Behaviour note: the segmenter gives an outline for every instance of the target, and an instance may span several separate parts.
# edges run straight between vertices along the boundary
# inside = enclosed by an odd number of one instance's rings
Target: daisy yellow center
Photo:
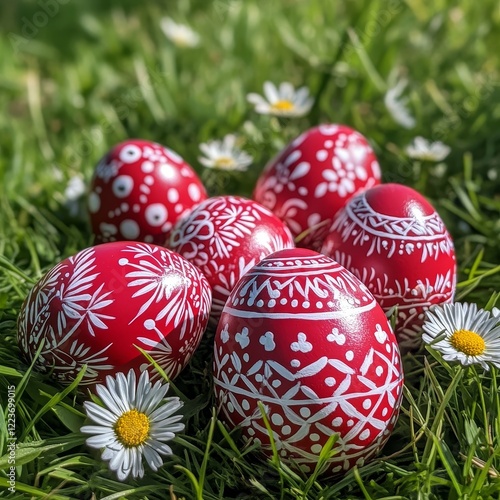
[[[272,104],[271,108],[276,111],[289,111],[293,110],[295,106],[294,105],[291,101],[282,99],[284,100],[279,100]]]
[[[189,44],[189,42],[185,36],[186,35],[175,35],[172,37],[175,44],[180,47],[187,47]]]
[[[235,163],[233,158],[232,158],[228,156],[220,156],[215,160],[214,164],[216,168],[224,169],[228,169],[234,166]]]
[[[148,439],[150,428],[150,421],[147,415],[134,409],[123,413],[117,421],[114,428],[116,435],[122,444],[128,447],[135,447],[144,443]]]
[[[467,330],[462,329],[454,332],[450,339],[451,344],[456,350],[470,356],[477,356],[483,354],[485,350],[485,343],[483,338],[478,334],[474,332]]]

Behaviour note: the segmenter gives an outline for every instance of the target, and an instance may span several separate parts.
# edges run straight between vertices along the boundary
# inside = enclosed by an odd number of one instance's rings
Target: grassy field
[[[185,395],[186,431],[174,439],[174,453],[157,473],[149,472],[142,481],[118,482],[77,431],[84,421],[82,401],[73,388],[63,390],[22,363],[16,341],[16,319],[23,300],[36,281],[58,261],[93,243],[85,212],[65,192],[70,179],[79,177],[87,184],[100,157],[115,143],[132,136],[157,141],[180,153],[201,175],[211,194],[231,192],[249,196],[262,167],[289,140],[313,125],[326,122],[349,124],[369,138],[381,163],[384,180],[409,185],[424,193],[436,207],[454,238],[459,268],[457,300],[477,303],[479,307],[493,307],[500,291],[500,65],[500,5],[497,1],[467,2],[409,0],[329,2],[321,0],[181,0],[172,2],[25,0],[0,4],[0,497],[68,499],[168,498],[203,499],[245,498],[354,499],[479,499],[500,498],[500,400],[495,372],[450,365],[422,350],[405,356],[405,399],[396,429],[380,458],[335,480],[297,475],[275,460],[266,461],[251,448],[238,448],[237,433],[227,437],[213,414],[208,344],[203,344],[192,363],[174,383]],[[316,102],[311,112],[302,118],[284,120],[256,114],[245,99],[248,92],[261,92],[265,80],[308,86]],[[200,142],[238,133],[255,162],[246,175],[219,175],[198,164]],[[8,387],[16,386],[17,493],[9,492],[6,417]],[[404,149],[418,135],[450,145],[451,153],[440,165],[409,160]],[[198,47],[177,47],[162,34],[159,21],[164,15],[191,26],[201,37]],[[406,105],[416,124],[412,129],[399,126],[383,102],[387,91],[406,79]]]

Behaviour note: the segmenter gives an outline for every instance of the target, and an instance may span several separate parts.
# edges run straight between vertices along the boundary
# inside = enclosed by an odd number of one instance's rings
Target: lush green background
[[[137,493],[121,493],[127,498],[168,498],[170,483],[179,497],[196,498],[196,488],[179,464],[194,472],[205,498],[283,498],[466,498],[497,498],[499,494],[498,399],[494,376],[477,383],[481,376],[447,369],[421,353],[406,357],[408,394],[396,433],[384,451],[391,456],[352,473],[343,481],[309,481],[230,446],[217,425],[205,463],[212,404],[206,360],[208,344],[176,383],[189,397],[186,435],[178,438],[175,456],[160,472],[132,485],[118,484],[75,432],[82,420],[81,401],[74,394],[60,394],[18,359],[15,322],[22,301],[35,281],[57,261],[93,243],[85,215],[71,215],[63,197],[68,180],[78,174],[87,182],[98,159],[115,143],[131,136],[160,141],[178,152],[199,171],[211,192],[250,193],[262,167],[288,140],[306,128],[322,122],[346,123],[368,136],[380,160],[385,180],[412,185],[427,195],[444,218],[455,240],[460,272],[458,298],[492,306],[495,292],[500,289],[498,248],[500,244],[500,95],[499,83],[500,4],[494,0],[467,2],[408,0],[339,1],[311,0],[181,0],[177,2],[144,1],[52,0],[52,14],[43,16],[45,0],[0,2],[0,405],[5,410],[8,385],[17,385],[18,440],[24,443],[18,471],[18,498],[41,497],[55,489],[54,498],[99,498],[137,486]],[[307,118],[279,121],[256,115],[244,98],[249,91],[261,91],[264,80],[307,85],[318,100]],[[197,161],[199,142],[236,131],[256,161],[249,174],[241,177],[203,172]],[[453,148],[443,167],[414,163],[405,158],[404,147],[417,135],[444,142]],[[408,79],[408,105],[418,124],[411,131],[396,124],[384,106],[384,93],[400,78]],[[166,14],[193,27],[203,39],[198,48],[177,49],[160,31],[159,19]],[[0,418],[0,457],[7,451]],[[444,394],[454,379],[460,390]],[[0,470],[0,491],[6,483]]]

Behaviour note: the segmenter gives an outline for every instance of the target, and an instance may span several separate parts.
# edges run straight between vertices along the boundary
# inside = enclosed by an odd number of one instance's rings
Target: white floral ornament
[[[263,88],[265,98],[256,93],[251,93],[247,95],[247,101],[254,105],[256,113],[286,117],[300,117],[306,115],[310,110],[314,102],[307,87],[302,87],[296,90],[292,84],[288,82],[284,82],[280,84],[279,89],[271,81],[265,81]]]
[[[406,147],[406,152],[409,157],[415,159],[426,161],[438,162],[443,160],[447,157],[451,150],[451,148],[440,141],[435,142],[431,142],[420,136],[418,136],[412,141],[414,142]]]
[[[238,148],[236,145],[236,136],[232,134],[228,134],[221,140],[213,140],[199,145],[200,149],[205,156],[200,156],[198,159],[201,164],[208,168],[220,170],[235,171],[246,171],[253,160],[252,156]]]
[[[160,26],[166,37],[179,47],[195,47],[199,45],[200,39],[199,35],[187,25],[177,23],[170,18],[166,17],[161,19]]]
[[[408,82],[405,80],[400,80],[396,85],[388,90],[384,97],[384,103],[387,109],[396,123],[407,129],[411,129],[415,127],[416,121],[407,108],[407,98],[401,98],[402,93],[406,87]]]
[[[496,326],[499,320],[483,309],[478,309],[476,304],[458,303],[432,306],[426,313],[426,317],[423,327],[422,339],[426,344],[430,344],[434,349],[442,353],[444,361],[458,361],[463,365],[480,364],[485,370],[489,369],[488,362],[500,368],[500,326]]]
[[[116,377],[106,376],[106,385],[97,385],[96,390],[105,407],[86,401],[84,405],[87,415],[96,425],[86,425],[81,428],[81,433],[92,434],[85,442],[91,448],[103,449],[101,458],[109,463],[109,468],[117,473],[118,480],[125,481],[130,474],[134,478],[143,477],[144,471],[142,460],[143,455],[151,470],[156,471],[164,463],[160,455],[172,455],[172,449],[163,442],[173,439],[176,433],[184,430],[184,424],[179,422],[183,415],[172,415],[182,407],[183,403],[176,397],[164,398],[170,385],[157,382],[152,387],[147,370],[142,373],[137,384],[134,371],[130,370],[127,376],[119,372]]]

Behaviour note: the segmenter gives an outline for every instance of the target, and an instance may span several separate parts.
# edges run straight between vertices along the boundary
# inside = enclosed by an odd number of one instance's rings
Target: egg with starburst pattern
[[[185,367],[199,344],[208,321],[211,302],[211,290],[207,281],[197,268],[176,253],[160,246],[134,242],[113,242],[87,248],[57,264],[31,290],[21,309],[18,321],[18,343],[27,363],[33,363],[36,370],[49,374],[62,383],[67,384],[72,382],[86,364],[86,370],[81,382],[82,386],[92,386],[105,380],[106,375],[127,372],[132,368],[138,373],[146,369],[151,370],[152,379],[158,374],[138,348],[147,352],[172,379]]]

